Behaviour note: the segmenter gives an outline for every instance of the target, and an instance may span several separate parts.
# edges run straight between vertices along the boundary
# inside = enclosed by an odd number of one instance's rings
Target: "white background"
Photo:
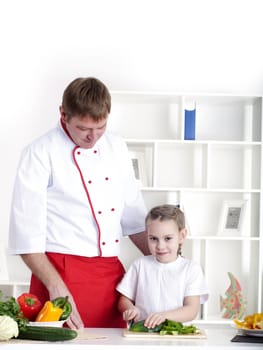
[[[262,0],[87,0],[0,0],[0,43],[1,47],[0,62],[0,143],[1,170],[0,193],[0,240],[6,242],[8,227],[9,210],[14,177],[20,153],[23,147],[34,138],[55,125],[58,119],[58,109],[64,88],[73,79],[80,76],[94,76],[104,81],[111,90],[146,90],[157,91],[223,93],[263,95],[263,57],[262,44],[263,22],[261,6]],[[26,272],[11,268],[15,259],[9,258],[11,277],[22,278]]]

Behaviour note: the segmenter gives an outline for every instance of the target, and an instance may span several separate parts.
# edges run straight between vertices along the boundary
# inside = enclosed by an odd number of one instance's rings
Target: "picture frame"
[[[137,151],[132,150],[130,151],[129,151],[133,167],[136,180],[140,181],[142,185],[142,186],[146,187],[148,185],[146,169],[145,152],[136,150]]]
[[[223,202],[220,218],[218,230],[218,235],[242,235],[244,232],[245,215],[246,213],[247,200],[228,200]]]
[[[0,242],[0,281],[5,281],[9,279],[7,265],[6,256],[4,248],[3,242]]]

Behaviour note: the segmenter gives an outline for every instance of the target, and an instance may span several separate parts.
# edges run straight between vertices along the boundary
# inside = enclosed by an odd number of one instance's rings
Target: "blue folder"
[[[195,140],[196,118],[196,109],[192,110],[185,110],[185,121],[184,138],[186,140]]]

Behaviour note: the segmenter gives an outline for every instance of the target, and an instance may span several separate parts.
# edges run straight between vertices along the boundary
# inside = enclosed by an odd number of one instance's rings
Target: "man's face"
[[[93,147],[99,139],[104,133],[106,129],[108,116],[104,119],[102,119],[96,122],[90,116],[84,117],[75,116],[69,119],[67,117],[61,107],[60,111],[62,120],[65,124],[68,132],[72,139],[76,144],[82,148],[88,149]]]

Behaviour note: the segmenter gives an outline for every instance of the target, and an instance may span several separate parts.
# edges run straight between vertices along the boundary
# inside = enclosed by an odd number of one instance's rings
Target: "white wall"
[[[74,78],[80,76],[95,76],[103,80],[111,90],[154,90],[173,91],[218,92],[242,94],[263,94],[262,13],[260,8],[261,0],[129,0],[7,0],[0,2],[0,34],[1,38],[0,73],[0,93],[1,99],[0,120],[1,164],[0,199],[0,239],[5,245],[8,229],[8,219],[12,188],[16,167],[22,147],[32,139],[56,124],[58,117],[58,108],[64,88]],[[25,268],[16,269],[17,259],[9,258],[11,278],[28,276]]]

